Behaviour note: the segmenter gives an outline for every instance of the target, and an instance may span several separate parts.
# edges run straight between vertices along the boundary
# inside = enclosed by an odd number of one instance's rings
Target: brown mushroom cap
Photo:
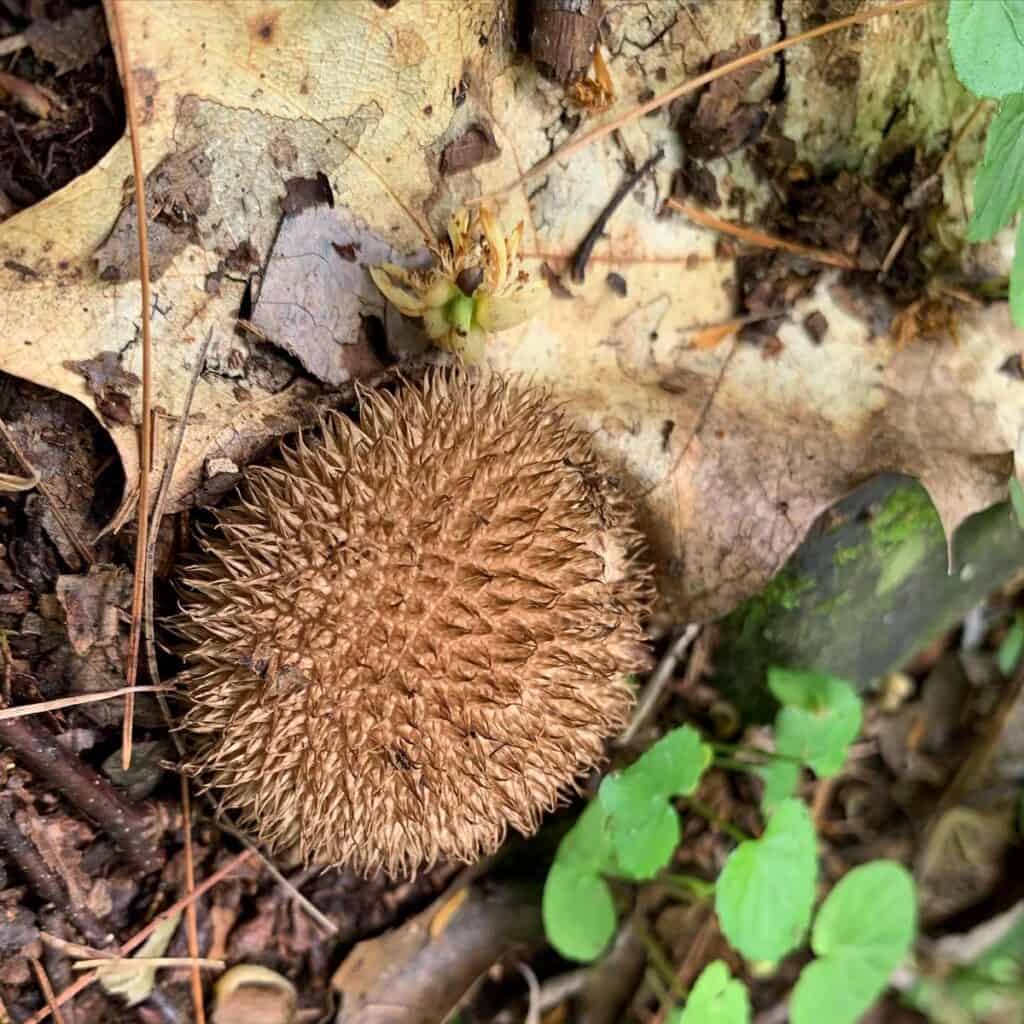
[[[208,561],[186,574],[188,594],[179,628],[190,643],[185,681],[191,704],[185,720],[196,751],[189,767],[271,849],[297,848],[302,860],[405,875],[439,859],[471,860],[498,848],[509,825],[527,834],[603,755],[604,740],[623,726],[633,699],[625,677],[648,664],[643,627],[653,587],[628,504],[596,460],[589,441],[538,387],[438,371],[419,385],[363,397],[360,424],[331,413],[315,446],[301,437],[279,467],[251,470],[239,505],[221,513],[219,536],[206,542]]]

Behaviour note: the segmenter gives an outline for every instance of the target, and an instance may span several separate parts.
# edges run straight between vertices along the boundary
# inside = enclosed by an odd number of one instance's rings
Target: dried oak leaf
[[[668,614],[683,621],[716,617],[759,589],[784,563],[819,513],[863,479],[883,469],[910,473],[929,488],[949,533],[967,516],[1002,498],[1024,420],[1024,387],[998,368],[1024,347],[1001,303],[971,312],[960,321],[958,347],[949,338],[896,351],[874,293],[841,308],[827,280],[798,294],[775,333],[783,347],[772,361],[734,337],[706,351],[687,347],[693,332],[737,317],[735,251],[704,230],[657,215],[675,167],[666,159],[619,209],[592,253],[596,267],[572,302],[553,302],[528,325],[498,334],[485,355],[491,370],[528,373],[551,387],[622,479],[640,488],[640,517],[652,544]],[[242,239],[261,255],[272,250],[288,179],[324,176],[336,204],[399,253],[412,253],[438,234],[454,208],[506,184],[572,136],[574,119],[563,120],[564,86],[544,80],[509,48],[505,0],[448,5],[444,19],[433,16],[434,0],[403,0],[385,14],[361,3],[204,5],[202,18],[191,0],[121,5],[144,121],[139,134],[146,169],[195,151],[210,155],[208,206],[182,227],[185,242],[152,289],[154,403],[180,415],[200,341],[213,330],[213,356],[234,346],[237,314],[256,284],[225,269],[214,295],[205,283]],[[131,163],[127,133],[97,166],[50,198],[0,223],[0,362],[7,371],[99,407],[74,366],[113,350],[126,372],[141,374],[140,281],[100,279],[93,254],[118,220]],[[866,173],[897,149],[930,175],[972,105],[967,95],[948,97],[945,49],[923,45],[937,25],[926,6],[886,15],[883,31],[841,32],[786,51],[789,102],[774,109],[771,131],[792,148],[792,162],[816,177],[835,165]],[[546,261],[557,272],[591,228],[622,180],[623,150],[640,162],[658,147],[679,152],[675,121],[656,111],[503,195],[492,211],[508,226],[523,221],[522,251],[532,274]],[[680,83],[750,34],[773,43],[781,31],[775,0],[734,0],[725,19],[716,4],[693,5],[685,19],[670,5],[608,4],[602,37],[613,80],[632,96]],[[171,509],[191,503],[210,457],[244,463],[273,438],[309,419],[317,387],[295,372],[282,390],[264,387],[254,369],[259,340],[241,368],[203,374],[171,491]],[[753,224],[779,182],[757,171],[749,145],[705,166],[715,179],[697,184]],[[445,179],[439,173],[440,152],[467,126],[486,120],[501,151],[495,159]],[[129,501],[137,475],[139,402],[121,408],[132,422],[106,421],[125,468]],[[927,225],[956,261],[965,226],[959,201],[928,210]],[[819,4],[788,4],[784,28],[791,35],[821,22]],[[980,157],[982,132],[963,138],[956,152],[966,174]],[[801,324],[818,311],[830,325],[826,344],[814,345]],[[957,169],[948,161],[934,194],[958,195]],[[610,272],[630,281],[622,299],[603,284]],[[860,248],[876,258],[875,239],[859,238]]]

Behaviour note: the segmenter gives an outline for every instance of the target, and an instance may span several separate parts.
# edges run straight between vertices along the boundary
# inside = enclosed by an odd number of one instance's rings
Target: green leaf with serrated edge
[[[782,802],[769,820],[765,833],[760,839],[743,842],[729,856],[717,883],[715,907],[724,935],[738,951],[751,960],[776,961],[800,944],[810,921],[818,869],[814,829],[806,806],[799,800],[789,799]]]
[[[950,0],[947,25],[950,49],[957,75],[962,83],[976,95],[998,98],[1024,90],[1024,2],[1020,0]]]
[[[984,157],[976,176],[974,190],[974,211],[968,226],[967,239],[971,242],[982,242],[993,238],[1013,217],[1024,203],[1024,94],[1016,94],[1003,100],[988,129]]]
[[[1020,661],[1022,653],[1024,653],[1024,618],[1018,614],[997,651],[997,665],[1002,675],[1006,677],[1012,676]]]
[[[861,700],[851,685],[843,680],[823,673],[801,672],[772,668],[769,672],[769,687],[783,705],[775,720],[776,748],[780,754],[802,760],[820,777],[832,776],[841,770],[850,744],[860,731],[862,716]]]
[[[811,944],[817,958],[804,968],[794,990],[790,1008],[791,1024],[818,1024],[825,1019],[831,1024],[854,1024],[884,989],[891,974],[904,958],[913,943],[916,927],[916,903],[913,879],[903,866],[893,861],[876,861],[851,870],[830,893],[819,913],[813,929]]]
[[[542,904],[542,916],[548,941],[565,958],[587,963],[596,959],[605,949],[615,932],[617,917],[611,892],[606,882],[597,875],[575,865],[555,859],[545,882]]]
[[[645,779],[625,773],[608,777],[602,782],[598,799],[608,817],[611,839],[618,870],[636,880],[651,878],[668,864],[680,839],[680,827],[677,813],[663,795],[651,794]]]
[[[792,761],[781,758],[776,758],[764,765],[758,766],[754,771],[765,781],[765,787],[761,802],[762,809],[770,813],[784,800],[795,793],[799,780],[800,765]]]
[[[1019,327],[1024,327],[1024,216],[1019,222],[1015,246],[1015,252],[1009,282],[1009,298],[1012,322]]]
[[[696,981],[683,1009],[674,1011],[669,1024],[750,1024],[751,1010],[748,993],[742,982],[731,977],[727,966],[723,961],[717,960],[707,966]]]
[[[1016,477],[1011,477],[1009,481],[1009,491],[1012,509],[1015,517],[1019,526],[1024,530],[1024,487]]]

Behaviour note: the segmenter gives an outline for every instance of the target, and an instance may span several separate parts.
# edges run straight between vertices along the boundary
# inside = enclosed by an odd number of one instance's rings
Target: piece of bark
[[[342,994],[342,1003],[334,1024],[433,1024],[446,1019],[480,976],[515,948],[531,948],[543,941],[539,888],[528,884],[482,880],[454,894],[446,894],[426,910],[397,929],[357,945],[336,973],[331,985]]]
[[[586,74],[591,64],[597,42],[600,19],[603,14],[601,0],[536,0],[531,38],[531,54],[540,74],[549,79],[567,85],[580,79]]]

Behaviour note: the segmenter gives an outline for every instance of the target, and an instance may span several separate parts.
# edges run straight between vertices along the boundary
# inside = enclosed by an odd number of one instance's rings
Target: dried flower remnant
[[[471,860],[497,849],[510,826],[527,834],[603,756],[604,741],[623,727],[633,700],[627,677],[649,662],[643,627],[652,596],[651,576],[628,502],[594,457],[589,440],[538,388],[452,370],[433,373],[420,385],[364,395],[359,424],[332,413],[317,445],[300,438],[278,467],[252,470],[242,502],[221,514],[220,536],[207,541],[208,560],[185,578],[191,592],[178,628],[192,644],[184,680],[192,703],[184,723],[196,743],[190,768],[274,850],[295,849],[304,861],[405,875],[441,859]]]
[[[614,84],[610,71],[599,46],[595,49],[592,65],[593,77],[586,77],[572,84],[568,90],[569,98],[578,106],[592,114],[602,113],[610,109],[616,98]]]
[[[523,228],[521,221],[508,236],[503,235],[492,214],[488,210],[470,211],[463,209],[450,218],[447,240],[431,247],[437,264],[428,270],[410,270],[388,263],[369,269],[373,280],[385,297],[403,314],[423,319],[426,332],[434,343],[470,364],[481,361],[487,335],[524,323],[543,306],[545,292],[542,282],[532,280],[520,265],[519,250]]]

